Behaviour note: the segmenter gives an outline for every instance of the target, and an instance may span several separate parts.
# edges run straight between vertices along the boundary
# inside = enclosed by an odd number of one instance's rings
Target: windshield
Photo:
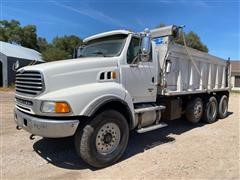
[[[122,35],[117,35],[109,36],[92,40],[87,42],[82,46],[78,48],[77,57],[94,57],[98,56],[107,57],[119,56],[124,46],[127,35],[121,34]]]

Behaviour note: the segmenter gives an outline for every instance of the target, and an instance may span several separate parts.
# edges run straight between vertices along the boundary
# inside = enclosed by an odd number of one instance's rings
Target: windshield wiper
[[[99,51],[91,53],[93,54],[102,55],[103,57],[107,57],[103,52]]]

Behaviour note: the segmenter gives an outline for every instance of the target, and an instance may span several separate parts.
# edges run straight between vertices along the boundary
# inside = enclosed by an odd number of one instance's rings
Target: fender
[[[129,116],[130,123],[131,129],[135,127],[137,123],[135,119],[133,103],[132,102],[131,97],[127,91],[125,91],[126,94],[124,99],[122,99],[122,98],[112,94],[109,94],[103,95],[95,99],[91,102],[90,102],[88,106],[87,105],[81,113],[81,115],[87,116],[89,117],[93,115],[102,107],[108,103],[113,102],[119,102],[125,106]]]
[[[108,103],[114,102],[118,102],[120,103],[126,108],[130,123],[130,128],[133,128],[135,123],[134,124],[135,118],[133,115],[132,111],[126,102],[118,97],[110,95],[105,95],[107,96],[103,96],[99,98],[98,98],[91,103],[86,109],[84,113],[84,116],[88,116],[89,117],[93,115],[102,107]]]
[[[94,115],[95,112],[101,107],[106,104],[110,102],[117,101],[122,103],[123,104],[129,109],[129,108],[126,102],[125,102],[121,99],[118,97],[110,95],[108,95],[98,98],[91,103],[87,108],[84,113],[81,113],[86,116],[90,116]]]

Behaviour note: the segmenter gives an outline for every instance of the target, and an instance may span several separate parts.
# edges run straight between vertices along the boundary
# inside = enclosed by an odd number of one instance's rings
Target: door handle
[[[138,64],[130,64],[130,67],[138,67],[140,65]]]
[[[148,91],[151,92],[155,89],[152,88],[148,88]]]

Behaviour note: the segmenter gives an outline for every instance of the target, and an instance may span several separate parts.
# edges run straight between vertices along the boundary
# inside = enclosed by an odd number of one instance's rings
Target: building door
[[[3,67],[2,69],[3,66],[1,60],[0,62],[0,87],[4,86],[3,85]]]

